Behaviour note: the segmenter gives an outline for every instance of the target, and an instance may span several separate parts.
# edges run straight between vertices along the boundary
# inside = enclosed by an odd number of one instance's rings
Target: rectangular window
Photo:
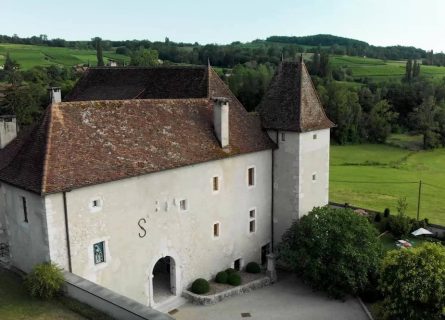
[[[285,138],[285,134],[283,131],[281,134],[281,139],[282,141],[286,141]]]
[[[184,200],[180,200],[180,210],[182,211],[186,211],[187,209],[187,200],[183,199]]]
[[[312,173],[312,181],[316,181],[317,177],[315,172],[313,175]]]
[[[220,233],[220,227],[219,223],[215,223],[213,227],[213,233],[214,237],[219,237]]]
[[[28,217],[27,206],[27,202],[25,197],[21,197],[22,199],[23,214],[24,216],[24,222],[28,223]]]
[[[94,244],[93,248],[94,258],[94,263],[97,264],[104,263],[105,261],[105,248],[104,241]]]
[[[317,138],[317,134],[313,134],[313,139],[316,140]]]
[[[254,186],[255,182],[255,172],[253,167],[248,169],[248,186]]]
[[[250,210],[249,211],[249,231],[250,233],[254,233],[256,230],[256,209],[252,209]]]
[[[255,220],[251,220],[249,223],[249,229],[250,233],[254,233],[255,231]]]
[[[92,208],[96,208],[100,206],[99,204],[99,200],[93,200],[92,206],[94,207]]]
[[[214,177],[213,178],[213,191],[218,191],[219,189],[219,181],[217,176],[216,176]]]

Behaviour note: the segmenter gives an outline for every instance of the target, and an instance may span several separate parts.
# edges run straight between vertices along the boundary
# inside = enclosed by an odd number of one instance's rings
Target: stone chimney
[[[213,112],[213,121],[215,133],[217,137],[220,142],[222,148],[223,148],[229,145],[229,99],[222,97],[213,98],[214,103]]]
[[[60,87],[51,87],[48,89],[50,93],[50,99],[51,103],[58,103],[62,101],[61,96],[61,91]]]
[[[16,138],[17,134],[17,126],[16,117],[11,115],[2,115],[4,116],[0,116],[0,149],[2,149],[6,147],[10,142]]]

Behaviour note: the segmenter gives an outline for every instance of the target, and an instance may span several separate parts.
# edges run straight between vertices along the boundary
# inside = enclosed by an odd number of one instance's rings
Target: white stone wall
[[[300,134],[300,166],[299,183],[300,187],[299,198],[299,217],[305,215],[315,207],[327,205],[329,201],[329,161],[330,139],[330,129],[324,129]],[[314,174],[317,176],[315,181],[311,178]],[[316,139],[313,138],[316,134]]]
[[[36,194],[20,189],[4,183],[0,183],[0,190],[1,203],[0,208],[0,221],[6,225],[8,239],[10,247],[11,263],[16,267],[28,273],[35,264],[49,260],[48,241],[46,225],[45,209],[43,198]],[[28,222],[24,222],[24,217],[22,197],[25,197],[27,205]]]
[[[72,259],[72,272],[144,304],[149,303],[150,293],[149,278],[155,264],[161,257],[170,256],[175,260],[177,281],[176,286],[178,294],[197,277],[210,278],[224,268],[231,267],[234,260],[241,258],[244,265],[251,261],[261,261],[261,247],[271,241],[271,150],[263,151],[146,175],[74,190],[66,194]],[[45,202],[48,212],[48,218],[51,259],[66,267],[67,263],[65,240],[62,193],[46,196]],[[95,265],[93,259],[93,243],[106,240],[106,263]],[[256,209],[256,233],[249,233],[249,211],[252,207]],[[248,187],[248,167],[255,167],[255,186]],[[213,237],[213,225],[216,221],[220,223],[220,238]],[[212,188],[214,176],[219,176],[220,191],[214,192]],[[179,204],[184,198],[187,202],[187,210],[181,212]],[[98,200],[101,205],[99,210],[91,207],[92,200]],[[146,232],[140,228],[138,222],[144,227]]]
[[[277,131],[269,131],[268,133],[272,140],[276,142],[279,148],[274,151],[274,182],[273,186],[274,194],[274,243],[278,244],[281,240],[283,233],[289,228],[293,221],[298,219],[306,214],[316,206],[322,206],[328,204],[329,192],[329,149],[330,129],[324,129],[305,133],[287,132],[279,131],[277,136]],[[312,174],[316,174],[316,181],[312,180]],[[316,135],[316,139],[312,138]]]

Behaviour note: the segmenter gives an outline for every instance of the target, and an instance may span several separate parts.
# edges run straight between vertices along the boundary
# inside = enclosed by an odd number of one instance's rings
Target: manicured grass
[[[398,197],[406,197],[408,204],[407,214],[412,217],[416,217],[418,196],[419,180],[423,181],[421,197],[420,218],[428,218],[430,222],[445,225],[445,148],[432,151],[414,151],[386,145],[366,145],[342,146],[331,146],[330,187],[330,200],[335,202],[346,203],[356,206],[382,211],[387,207],[395,214]]]
[[[79,64],[84,64],[89,63],[94,66],[97,62],[96,53],[94,50],[81,50],[70,48],[52,47],[33,45],[5,44],[0,44],[0,64],[3,64],[7,52],[9,52],[10,56],[20,64],[21,69],[29,69],[35,66],[47,66],[53,64],[68,66],[73,66]],[[107,62],[108,58],[127,62],[131,59],[127,56],[117,54],[113,51],[105,51],[104,54],[105,62]]]
[[[0,319],[5,320],[30,319],[53,320],[57,319],[78,320],[86,319],[81,316],[69,310],[56,300],[54,301],[43,301],[31,298],[24,291],[20,277],[8,271],[6,271],[0,268]]]
[[[45,301],[29,297],[24,289],[21,277],[7,270],[0,268],[0,320],[7,320],[28,319],[47,320],[113,320],[112,318],[88,306],[68,297],[60,297],[49,301]]]

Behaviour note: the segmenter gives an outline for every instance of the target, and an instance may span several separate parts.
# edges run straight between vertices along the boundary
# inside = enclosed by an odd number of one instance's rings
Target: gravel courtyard
[[[368,318],[359,303],[357,299],[353,298],[348,299],[344,302],[330,299],[322,293],[314,292],[291,274],[281,273],[279,276],[279,281],[272,286],[257,290],[245,295],[231,298],[212,306],[198,306],[188,303],[179,308],[177,312],[171,316],[178,320],[233,320],[238,319],[273,320],[320,320],[327,319],[332,320],[336,319],[347,320],[367,320]]]

